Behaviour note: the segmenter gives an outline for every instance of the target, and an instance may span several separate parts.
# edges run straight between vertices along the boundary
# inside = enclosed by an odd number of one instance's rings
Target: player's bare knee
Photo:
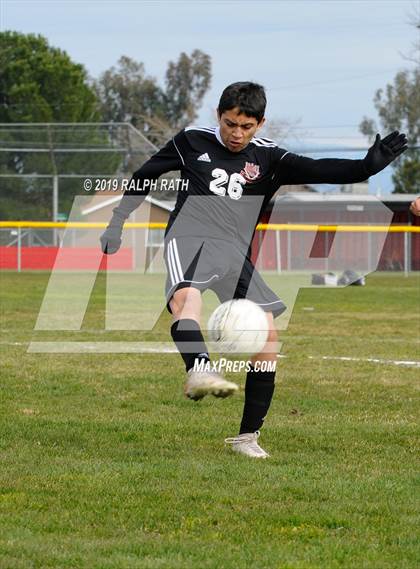
[[[172,316],[173,314],[174,319],[178,319],[179,307],[178,303],[175,301],[173,297],[169,300],[169,306],[171,310]]]
[[[191,318],[199,321],[201,309],[201,292],[197,289],[190,287],[186,287],[176,291],[171,300],[170,305],[174,319],[187,318]]]

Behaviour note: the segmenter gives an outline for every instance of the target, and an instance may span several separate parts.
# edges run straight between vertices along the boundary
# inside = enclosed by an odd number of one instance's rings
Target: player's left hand
[[[410,210],[414,216],[420,216],[420,197],[417,197],[411,204],[410,206]]]
[[[380,134],[377,133],[374,144],[369,149],[364,161],[365,166],[369,176],[371,176],[381,171],[399,156],[407,149],[407,139],[405,134],[398,131],[394,131],[381,140]]]

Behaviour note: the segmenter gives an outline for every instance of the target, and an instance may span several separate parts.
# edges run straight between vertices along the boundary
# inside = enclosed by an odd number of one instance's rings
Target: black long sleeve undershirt
[[[150,182],[158,179],[161,175],[170,171],[176,171],[181,169],[182,165],[182,159],[177,150],[172,139],[168,143],[141,166],[138,170],[134,172],[128,186],[129,189],[124,192],[123,196],[119,204],[113,211],[123,219],[127,219],[132,212],[139,207],[150,191]],[[136,189],[130,189],[133,182]],[[144,184],[144,180],[148,180],[148,185]]]
[[[319,159],[314,159],[287,152],[278,160],[275,172],[276,180],[279,185],[283,185],[325,183],[337,184],[350,183],[355,183],[365,181],[369,176],[364,164],[363,160],[329,158]]]
[[[354,183],[361,182],[367,179],[369,175],[362,160],[328,158],[320,159],[313,159],[289,152],[276,147],[273,158],[273,185],[272,192],[267,192],[267,197],[282,185],[321,183]],[[136,190],[126,190],[119,205],[114,209],[114,213],[121,219],[126,219],[143,201],[150,192],[150,182],[157,179],[164,173],[182,169],[184,161],[173,139],[133,173],[131,181],[136,182]],[[149,181],[148,185],[144,185],[145,180]]]

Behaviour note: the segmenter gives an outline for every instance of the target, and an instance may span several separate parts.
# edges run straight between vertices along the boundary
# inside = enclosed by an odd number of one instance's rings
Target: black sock
[[[255,432],[261,428],[271,403],[275,385],[275,372],[256,372],[253,367],[247,374],[245,389],[245,401],[243,415],[239,434]]]
[[[208,362],[210,360],[206,345],[198,323],[192,319],[180,319],[172,324],[171,329],[171,335],[185,363],[186,371],[189,371],[194,365],[195,360]]]

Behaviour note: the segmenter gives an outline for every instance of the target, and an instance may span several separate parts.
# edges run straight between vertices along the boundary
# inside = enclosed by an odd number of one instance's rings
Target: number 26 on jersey
[[[214,179],[210,182],[209,187],[210,190],[217,195],[224,196],[228,194],[230,198],[237,200],[242,196],[243,189],[242,185],[246,183],[245,177],[238,173],[234,173],[229,176],[225,170],[220,168],[216,168],[211,172]],[[226,189],[226,181],[228,183]]]

